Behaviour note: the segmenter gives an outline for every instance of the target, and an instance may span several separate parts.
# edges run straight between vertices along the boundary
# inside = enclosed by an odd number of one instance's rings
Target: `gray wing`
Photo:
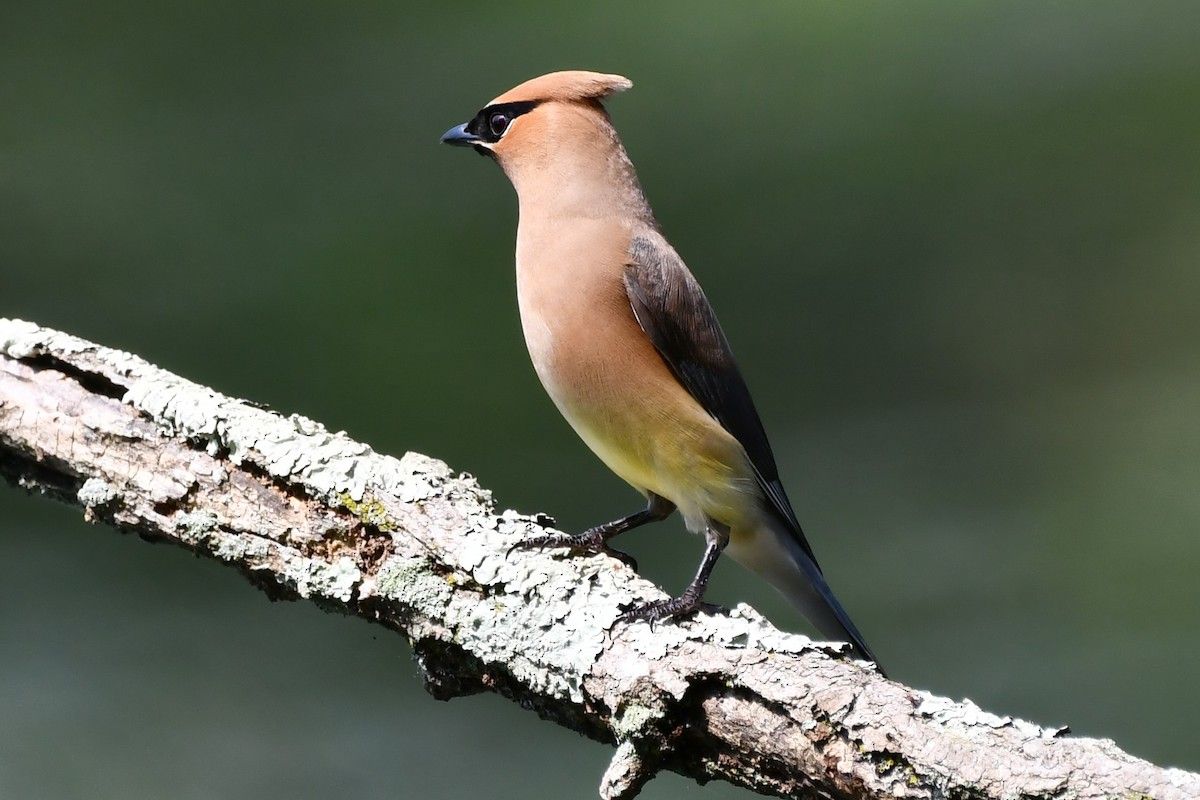
[[[626,268],[624,278],[631,306],[638,322],[675,376],[704,409],[741,443],[750,460],[760,487],[768,501],[770,509],[792,532],[815,566],[816,560],[796,518],[779,478],[775,460],[757,411],[712,308],[698,283],[676,253],[662,241],[645,236],[635,236],[630,244],[630,261]]]

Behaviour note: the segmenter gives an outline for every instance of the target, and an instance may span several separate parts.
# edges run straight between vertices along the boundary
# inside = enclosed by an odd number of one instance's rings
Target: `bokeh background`
[[[503,507],[551,513],[570,531],[634,511],[640,502],[582,447],[543,395],[524,353],[513,291],[514,194],[496,166],[436,139],[504,89],[545,70],[580,67],[625,73],[637,86],[609,104],[664,228],[713,298],[754,392],[799,515],[837,592],[896,679],[996,711],[1107,738],[1152,761],[1200,770],[1195,724],[1200,638],[1200,5],[1193,2],[660,3],[150,2],[8,2],[0,13],[0,311],[123,348],[221,391],[311,416],[391,454],[418,449],[477,476]],[[0,486],[0,797],[11,798],[591,797],[611,752],[489,695],[440,704],[426,696],[400,637],[299,604],[270,604],[230,569],[83,522],[79,513]],[[627,540],[649,577],[676,591],[690,578],[702,545],[672,521]],[[787,604],[731,563],[720,565],[711,598],[754,603],[785,629],[808,630]],[[663,776],[645,797],[749,797],[744,791]]]

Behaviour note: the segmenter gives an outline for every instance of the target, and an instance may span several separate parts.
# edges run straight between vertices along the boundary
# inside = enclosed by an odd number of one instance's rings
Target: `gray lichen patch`
[[[327,497],[346,491],[357,500],[362,497],[364,483],[356,468],[358,461],[372,452],[366,445],[352,441],[342,433],[331,433],[318,423],[298,415],[285,418],[254,407],[165,373],[140,377],[129,388],[125,400],[159,421],[173,434],[208,441],[217,449],[224,451],[235,465],[249,460],[272,476],[300,478],[316,494]]]
[[[184,540],[193,543],[199,543],[210,535],[219,530],[219,524],[217,516],[213,513],[208,511],[192,511],[180,513],[175,517],[177,529]]]
[[[613,598],[619,594],[600,558],[585,566],[582,580],[574,580],[545,553],[508,553],[518,530],[529,533],[533,525],[510,517],[492,529],[475,529],[454,554],[473,591],[457,590],[462,578],[445,576],[447,590],[424,598],[441,604],[438,609],[429,609],[443,619],[455,642],[484,663],[506,663],[514,677],[537,692],[580,703],[583,699],[583,682],[604,646],[606,632],[618,614]],[[404,575],[411,586],[396,586],[389,559],[381,572],[378,588],[381,592],[401,590],[411,598],[414,589],[427,592],[425,581],[415,579],[411,571]]]
[[[453,583],[444,576],[436,574],[427,560],[401,556],[391,556],[385,559],[375,575],[371,594],[383,598],[397,601],[403,605],[413,608],[428,616],[448,603],[455,590]]]
[[[1046,728],[1033,723],[1007,716],[1002,717],[983,710],[969,700],[958,702],[923,691],[915,693],[921,700],[917,713],[942,725],[951,730],[965,731],[983,726],[995,729],[1004,728],[1011,728],[1020,735],[1029,739],[1054,738],[1061,734],[1062,728]]]
[[[681,650],[706,645],[743,663],[750,657],[755,664],[777,656],[798,656],[806,652],[837,653],[846,646],[841,643],[814,642],[803,635],[780,631],[751,607],[740,604],[727,613],[700,612],[689,618],[660,623],[635,622],[623,628],[620,634],[622,641],[641,657],[652,662],[678,659]],[[688,690],[687,680],[667,680],[665,675],[660,675],[661,688],[668,689],[678,700]],[[756,680],[769,680],[772,675],[783,675],[779,669],[764,668],[760,665],[753,673]]]
[[[365,522],[386,531],[391,526],[384,506],[367,498],[373,495],[393,497],[407,504],[441,496],[462,499],[470,505],[487,508],[491,497],[470,478],[457,477],[442,461],[411,453],[399,460],[375,453],[370,447],[296,413],[285,418],[183,380],[163,371],[139,375],[127,392],[126,401],[166,425],[170,433],[211,442],[211,451],[224,451],[235,465],[249,461],[272,476],[285,478],[304,487],[309,495],[360,514]]]
[[[266,563],[271,555],[274,543],[260,537],[231,534],[218,529],[210,532],[204,537],[211,552],[223,560],[231,562],[245,562],[252,566],[256,566]]]
[[[322,597],[334,599],[344,603],[351,601],[362,576],[353,559],[343,556],[331,563],[299,556],[286,550],[282,555],[280,572],[289,584],[295,587],[298,594],[303,598]]]
[[[18,319],[8,319],[0,318],[0,350],[14,358],[21,359],[42,353],[52,351],[62,354],[79,353],[97,349],[96,345],[85,340],[42,327],[34,323]]]
[[[76,496],[81,505],[89,509],[104,507],[117,500],[122,496],[119,489],[101,478],[92,477],[87,479],[79,489]]]
[[[613,716],[612,729],[618,741],[624,742],[639,739],[664,716],[664,709],[656,705],[650,705],[638,702],[624,704]]]

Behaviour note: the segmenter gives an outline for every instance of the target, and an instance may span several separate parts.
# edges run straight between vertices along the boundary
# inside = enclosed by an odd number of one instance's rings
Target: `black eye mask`
[[[538,105],[538,101],[526,101],[522,102],[501,103],[488,106],[482,109],[466,126],[466,131],[486,143],[494,144],[501,138],[511,123],[513,119],[530,111]]]

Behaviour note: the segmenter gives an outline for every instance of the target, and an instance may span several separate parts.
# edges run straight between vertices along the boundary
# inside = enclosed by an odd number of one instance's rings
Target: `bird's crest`
[[[549,73],[529,80],[513,88],[491,101],[490,105],[519,102],[596,100],[630,88],[633,82],[619,75],[576,70]]]

